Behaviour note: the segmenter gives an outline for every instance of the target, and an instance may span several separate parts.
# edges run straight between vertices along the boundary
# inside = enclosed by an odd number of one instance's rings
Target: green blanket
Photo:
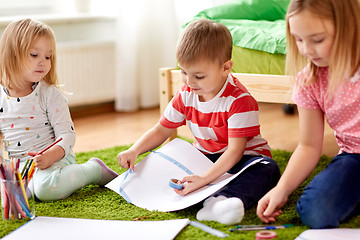
[[[286,54],[286,45],[285,28],[286,24],[284,18],[286,13],[289,0],[238,0],[230,3],[217,6],[199,12],[191,21],[200,18],[206,18],[223,24],[228,27],[233,37],[233,45],[244,48],[262,51],[270,53],[275,53]]]

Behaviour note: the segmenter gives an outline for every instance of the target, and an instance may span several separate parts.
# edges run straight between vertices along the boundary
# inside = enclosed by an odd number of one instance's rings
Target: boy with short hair
[[[190,175],[183,178],[184,188],[180,190],[174,189],[180,195],[185,195],[210,183],[225,173],[236,173],[252,162],[261,158],[260,162],[250,167],[224,187],[212,196],[205,200],[204,206],[197,214],[197,220],[211,220],[226,224],[233,224],[240,223],[244,214],[244,210],[257,203],[260,198],[275,185],[280,177],[280,173],[277,163],[271,159],[270,149],[266,140],[261,137],[258,119],[258,106],[256,101],[239,81],[230,74],[231,69],[233,64],[231,60],[232,46],[232,38],[230,32],[224,25],[205,19],[200,19],[188,24],[178,43],[176,57],[185,83],[175,95],[157,124],[143,135],[134,145],[127,150],[118,154],[117,158],[121,167],[134,169],[134,164],[138,155],[158,147],[170,136],[177,127],[188,124],[195,139],[194,146],[208,157],[214,164],[203,176]]]

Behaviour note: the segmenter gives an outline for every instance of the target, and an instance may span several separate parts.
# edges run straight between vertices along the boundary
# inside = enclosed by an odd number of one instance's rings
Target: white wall
[[[50,26],[55,33],[57,41],[58,49],[68,49],[69,47],[78,45],[82,43],[86,44],[95,42],[100,43],[102,42],[107,43],[111,42],[116,43],[118,47],[121,42],[116,38],[121,38],[117,35],[118,27],[118,23],[120,8],[128,3],[127,0],[4,0],[0,0],[0,36],[8,24],[16,18],[30,17],[42,21]],[[180,33],[181,26],[188,21],[201,10],[223,3],[228,2],[228,0],[173,0],[175,9],[170,11],[174,12],[172,21],[174,21],[176,26],[174,31]],[[163,59],[169,59],[175,63],[174,56],[175,49],[171,50],[162,48],[164,54]],[[91,4],[90,8],[80,11],[77,4],[89,1]],[[160,2],[155,2],[161,0],[148,0],[152,2],[148,5],[158,7]],[[162,14],[158,8],[152,11]],[[132,18],[128,17],[129,24],[131,24]],[[158,84],[156,78],[154,85]],[[115,60],[112,64],[116,65]],[[175,39],[173,44],[175,47]],[[116,80],[114,78],[114,86]],[[60,77],[63,74],[59,73]]]
[[[114,88],[115,84],[115,56],[116,18],[110,15],[105,16],[91,11],[85,13],[76,11],[73,4],[73,10],[61,11],[61,7],[56,7],[54,0],[49,5],[47,1],[41,0],[25,0],[25,2],[38,3],[37,8],[33,5],[28,7],[34,11],[31,15],[26,14],[30,10],[23,8],[28,5],[20,5],[18,9],[16,4],[23,0],[15,0],[15,4],[0,5],[0,13],[6,12],[6,16],[0,16],[0,36],[8,24],[15,19],[29,17],[36,19],[45,23],[51,27],[55,34],[57,45],[57,62],[59,81],[65,91],[73,94],[66,94],[70,106],[75,106],[100,103],[115,100],[115,94]],[[66,0],[70,5],[75,2]],[[42,14],[43,9],[48,9]]]
[[[175,1],[175,5],[177,16],[176,16],[180,26],[191,20],[193,16],[197,14],[199,12],[207,8],[208,8],[228,2],[230,1],[228,0],[173,0]]]

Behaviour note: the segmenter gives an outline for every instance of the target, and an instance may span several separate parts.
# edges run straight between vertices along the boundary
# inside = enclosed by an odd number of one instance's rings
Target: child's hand
[[[117,155],[117,159],[120,166],[124,168],[129,169],[129,168],[133,170],[134,172],[134,164],[137,158],[138,154],[137,154],[133,151],[129,149],[130,150],[128,150],[121,152]]]
[[[42,170],[45,169],[46,169],[51,166],[56,162],[64,157],[65,153],[64,149],[61,147],[56,145],[47,150],[41,154],[38,153],[40,152],[28,152],[28,155],[32,157],[34,157],[33,158],[35,162],[35,167],[36,167]]]
[[[267,223],[271,222],[275,222],[276,217],[280,216],[282,212],[280,207],[283,207],[287,201],[287,196],[283,193],[285,192],[280,190],[276,187],[275,187],[259,200],[257,208],[257,215],[263,222]]]
[[[28,152],[28,155],[33,157],[33,161],[35,162],[35,167],[36,167],[42,170],[47,168],[51,166],[54,163],[51,161],[49,161],[47,157],[42,154],[38,155],[37,156],[37,152]]]
[[[207,184],[207,182],[202,176],[194,175],[188,175],[190,176],[186,176],[180,181],[183,183],[183,187],[181,190],[175,189],[174,190],[176,193],[182,196],[186,196],[185,195],[198,189]]]

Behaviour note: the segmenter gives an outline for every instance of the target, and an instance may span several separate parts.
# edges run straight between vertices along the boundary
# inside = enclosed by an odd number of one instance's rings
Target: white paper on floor
[[[248,167],[263,161],[262,157],[248,165],[236,174],[230,174],[226,173],[213,182],[185,196],[178,195],[168,184],[171,178],[181,179],[188,174],[203,175],[213,164],[208,158],[189,143],[183,140],[177,138],[155,151],[151,153],[136,165],[133,173],[129,171],[122,174],[106,185],[110,189],[116,192],[129,202],[139,207],[151,210],[156,210],[165,212],[181,210],[200,202],[208,197],[223,187],[233,179],[244,171]]]

